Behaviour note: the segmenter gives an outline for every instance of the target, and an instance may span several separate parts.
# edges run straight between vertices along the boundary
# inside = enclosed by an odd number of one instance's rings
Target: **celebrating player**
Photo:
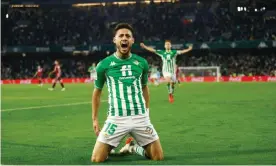
[[[40,65],[39,67],[38,65],[37,70],[34,76],[32,77],[35,78],[35,76],[38,80],[39,85],[37,85],[42,87],[43,86],[42,79],[42,74],[43,70]]]
[[[131,53],[131,47],[134,42],[133,33],[133,29],[129,24],[121,23],[115,27],[113,41],[116,47],[116,52],[106,58],[99,63],[96,68],[97,78],[95,81],[95,87],[92,98],[92,114],[93,128],[95,133],[98,137],[92,153],[91,160],[93,162],[102,162],[106,160],[111,149],[118,146],[121,141],[127,134],[131,134],[137,142],[139,144],[133,144],[133,142],[126,145],[126,152],[135,153],[153,160],[163,160],[163,152],[158,135],[150,121],[149,114],[149,92],[147,84],[148,78],[148,62],[143,58]],[[109,105],[108,116],[102,131],[100,128],[98,119],[99,105],[100,105],[102,89],[106,81],[107,84],[109,97]]]
[[[93,64],[89,67],[88,71],[90,74],[90,79],[91,81],[95,80],[96,76],[96,64],[95,63],[91,63]]]
[[[49,78],[51,75],[51,74],[55,73],[55,76],[54,81],[52,85],[52,88],[48,88],[48,90],[53,91],[55,87],[57,82],[59,82],[62,88],[61,91],[65,91],[65,88],[63,83],[61,79],[61,73],[62,75],[61,70],[61,68],[59,63],[56,59],[54,63],[55,65],[54,69],[53,71],[49,73]]]
[[[171,50],[171,41],[167,40],[165,42],[165,50],[156,50],[153,48],[147,46],[143,43],[140,44],[141,47],[151,52],[156,54],[162,58],[163,64],[162,70],[163,74],[163,78],[164,77],[167,84],[169,96],[169,100],[172,104],[174,101],[174,96],[173,98],[174,89],[174,85],[176,80],[175,76],[175,72],[176,56],[182,54],[183,54],[193,49],[191,44],[188,49],[180,50]]]

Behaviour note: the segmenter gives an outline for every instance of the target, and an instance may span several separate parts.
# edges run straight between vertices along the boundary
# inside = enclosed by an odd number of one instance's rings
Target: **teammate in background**
[[[143,43],[140,44],[141,47],[151,52],[156,54],[161,57],[163,62],[162,73],[165,80],[167,82],[167,86],[169,95],[169,102],[173,103],[174,101],[173,92],[174,94],[174,85],[176,81],[175,74],[175,69],[176,59],[177,55],[183,54],[188,52],[193,49],[191,44],[188,49],[180,50],[172,50],[171,47],[171,42],[170,40],[166,40],[165,43],[164,48],[165,46],[165,50],[156,50],[153,48],[147,46]]]
[[[53,71],[49,73],[49,78],[54,72],[55,74],[54,83],[52,84],[52,88],[48,88],[48,90],[53,91],[55,87],[57,82],[59,82],[62,88],[61,91],[65,91],[65,88],[63,82],[62,84],[61,76],[62,72],[61,74],[61,68],[59,63],[56,59],[54,62],[55,66]]]
[[[134,144],[133,140],[127,143],[122,150],[122,152],[135,153],[153,160],[163,160],[163,152],[159,138],[157,133],[150,121],[149,114],[149,92],[147,84],[148,78],[148,64],[145,59],[137,55],[131,53],[131,48],[134,42],[133,33],[133,29],[129,24],[121,23],[115,27],[113,41],[116,47],[116,52],[106,58],[99,63],[96,68],[97,78],[95,81],[95,86],[92,97],[92,114],[93,128],[95,133],[98,137],[92,153],[91,160],[93,162],[102,162],[106,160],[112,148],[117,147],[123,138],[128,134],[132,135],[138,144]],[[106,81],[107,82],[109,105],[108,116],[102,131],[100,128],[98,119],[99,105],[100,105],[102,89]]]
[[[178,66],[179,65],[176,65],[176,69],[175,72],[176,70],[175,76],[176,74],[176,80],[178,84],[179,86],[180,84],[180,79],[181,75],[180,74],[180,70]]]
[[[40,65],[39,67],[38,65],[37,70],[34,76],[32,77],[35,78],[35,76],[38,80],[39,85],[37,85],[42,87],[43,86],[42,79],[42,74],[43,70]]]
[[[160,74],[158,70],[158,67],[153,65],[152,65],[150,73],[150,79],[152,79],[154,84],[158,86],[159,84],[159,80]]]
[[[96,65],[97,64],[93,63],[92,64],[88,69],[89,74],[90,72],[90,80],[93,81],[96,79]]]

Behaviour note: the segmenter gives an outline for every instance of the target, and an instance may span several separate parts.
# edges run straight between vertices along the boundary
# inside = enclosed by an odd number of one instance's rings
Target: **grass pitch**
[[[150,86],[151,101],[150,106],[150,112],[151,120],[160,137],[166,160],[157,162],[147,160],[137,155],[120,156],[116,155],[110,156],[108,161],[102,163],[116,165],[129,164],[214,164],[276,164],[276,83],[185,83],[175,89],[175,104],[168,103],[166,85]],[[36,165],[61,164],[72,165],[91,164],[90,157],[96,138],[93,132],[91,118],[91,96],[93,88],[92,84],[71,84],[66,86],[66,91],[61,93],[59,84],[54,92],[46,90],[51,85],[45,85],[41,88],[35,85],[2,85],[1,114],[1,164],[21,164]],[[107,104],[107,94],[106,89],[103,93],[99,120],[102,126],[106,116]]]

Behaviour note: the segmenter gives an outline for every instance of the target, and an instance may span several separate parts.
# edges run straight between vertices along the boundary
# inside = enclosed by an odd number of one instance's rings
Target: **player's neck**
[[[130,52],[127,54],[122,54],[118,51],[116,51],[115,54],[116,57],[120,59],[127,59],[131,57],[131,53]]]
[[[170,52],[172,50],[170,49],[166,49],[166,52]]]

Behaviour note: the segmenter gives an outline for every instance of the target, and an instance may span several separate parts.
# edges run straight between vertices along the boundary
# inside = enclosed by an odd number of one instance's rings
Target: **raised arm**
[[[177,51],[177,53],[178,55],[186,53],[192,50],[193,46],[194,45],[191,45],[187,48],[189,49],[185,49]]]
[[[156,50],[154,48],[147,46],[143,43],[140,43],[140,46],[144,49],[153,53],[156,53]]]

